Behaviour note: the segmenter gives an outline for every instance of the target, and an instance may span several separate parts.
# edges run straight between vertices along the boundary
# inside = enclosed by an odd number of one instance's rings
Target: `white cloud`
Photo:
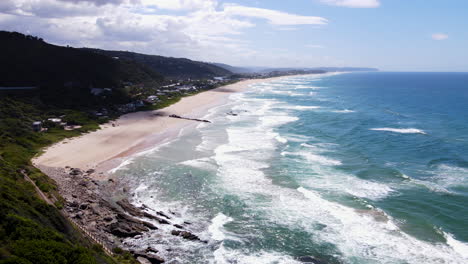
[[[432,36],[431,36],[433,40],[439,40],[437,41],[444,40],[445,40],[449,38],[450,37],[446,34],[442,33],[434,33],[436,34],[432,34]]]
[[[380,6],[380,4],[379,0],[320,0],[320,1],[330,5],[341,6],[341,7],[360,8],[375,8]]]
[[[129,0],[58,0],[64,2],[76,3],[85,2],[92,3],[98,6],[102,5],[111,4],[118,5],[128,1]],[[129,1],[133,1],[135,0],[131,0]]]
[[[155,7],[159,9],[174,10],[190,10],[205,9],[209,9],[214,8],[217,4],[217,0],[135,0],[140,2],[143,5],[149,7]]]
[[[260,18],[268,20],[271,24],[276,25],[307,25],[305,24],[314,25],[322,25],[327,23],[326,19],[321,17],[296,15],[274,10],[242,6],[234,4],[226,4],[223,11],[229,15],[248,17]]]
[[[297,15],[279,11],[231,4],[222,5],[216,0],[0,0],[0,30],[17,31],[38,36],[53,44],[91,47],[118,50],[129,50],[143,53],[179,57],[186,57],[197,60],[227,62],[239,65],[250,62],[252,56],[267,61],[270,55],[263,50],[259,50],[242,35],[245,30],[256,26],[258,18],[274,25],[276,29],[292,28],[296,25],[309,25],[324,24],[328,21],[321,17]]]

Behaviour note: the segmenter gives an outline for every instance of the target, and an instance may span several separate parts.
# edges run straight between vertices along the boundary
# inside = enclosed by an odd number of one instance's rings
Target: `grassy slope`
[[[105,256],[99,248],[91,244],[79,234],[59,212],[55,207],[48,205],[38,198],[32,185],[23,179],[20,170],[26,170],[40,188],[51,195],[56,194],[54,183],[45,175],[30,165],[30,159],[38,152],[40,148],[65,137],[76,135],[80,132],[68,132],[53,129],[50,134],[33,133],[29,126],[31,120],[40,118],[43,113],[40,108],[32,104],[9,98],[1,98],[0,103],[0,218],[0,263],[113,263],[114,261]],[[96,124],[90,122],[85,129],[91,129],[96,128]]]

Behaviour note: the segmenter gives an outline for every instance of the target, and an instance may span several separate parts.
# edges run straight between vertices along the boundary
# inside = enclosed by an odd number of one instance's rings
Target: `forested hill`
[[[148,55],[124,51],[111,51],[96,49],[83,49],[85,50],[94,51],[95,53],[107,55],[107,56],[116,58],[134,61],[145,65],[166,77],[175,78],[188,79],[186,78],[198,79],[213,78],[211,77],[231,75],[233,73],[228,70],[217,65],[181,58],[176,58],[153,55]]]
[[[0,31],[0,77],[0,86],[24,86],[63,85],[65,84],[86,87],[90,86],[99,87],[111,87],[120,85],[124,82],[143,82],[158,81],[162,80],[162,76],[144,65],[126,60],[116,60],[109,57],[84,50],[68,47],[63,47],[49,44],[37,37],[29,36],[14,32],[10,32]]]

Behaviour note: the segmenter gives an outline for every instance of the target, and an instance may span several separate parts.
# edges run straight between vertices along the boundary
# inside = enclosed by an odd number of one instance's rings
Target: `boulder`
[[[73,176],[77,176],[83,174],[81,170],[77,168],[73,168],[73,170],[72,168],[69,174]]]
[[[169,222],[164,219],[161,218],[148,213],[143,211],[139,208],[136,207],[130,203],[127,199],[124,199],[117,202],[117,203],[123,210],[127,212],[131,215],[137,217],[146,217],[146,218],[158,221],[161,224],[170,224]]]
[[[168,219],[172,219],[170,217],[161,211],[156,212],[157,215],[167,218]]]
[[[151,247],[146,247],[148,248],[144,251],[147,253],[158,253],[158,250]]]
[[[302,257],[298,257],[297,260],[304,263],[315,264],[326,264],[326,263],[314,257],[308,256],[300,256]]]
[[[185,239],[195,241],[200,241],[200,238],[197,236],[187,231],[172,230],[171,234],[175,236],[180,236]]]
[[[110,233],[118,237],[123,238],[134,237],[138,235],[140,235],[143,233],[134,230],[128,229],[124,229],[117,226],[113,226],[109,228]]]
[[[153,264],[157,264],[164,263],[165,261],[164,259],[156,255],[151,253],[141,252],[133,252],[134,256],[138,259],[139,258],[143,258],[149,261],[149,263]]]

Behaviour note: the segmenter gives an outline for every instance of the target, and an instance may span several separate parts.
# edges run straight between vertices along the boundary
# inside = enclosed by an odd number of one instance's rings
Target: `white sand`
[[[193,96],[183,98],[178,102],[166,108],[154,111],[138,112],[124,115],[114,122],[116,126],[109,124],[102,125],[100,130],[74,138],[62,141],[47,148],[43,154],[33,160],[33,164],[50,167],[62,167],[69,166],[75,168],[87,169],[100,167],[100,171],[108,170],[120,164],[119,158],[126,157],[176,137],[182,128],[196,125],[198,122],[167,117],[171,114],[194,118],[201,118],[209,108],[222,104],[231,93],[242,91],[251,84],[268,81],[273,79],[254,79],[240,82],[197,94]],[[156,116],[155,113],[162,113],[166,116]]]

